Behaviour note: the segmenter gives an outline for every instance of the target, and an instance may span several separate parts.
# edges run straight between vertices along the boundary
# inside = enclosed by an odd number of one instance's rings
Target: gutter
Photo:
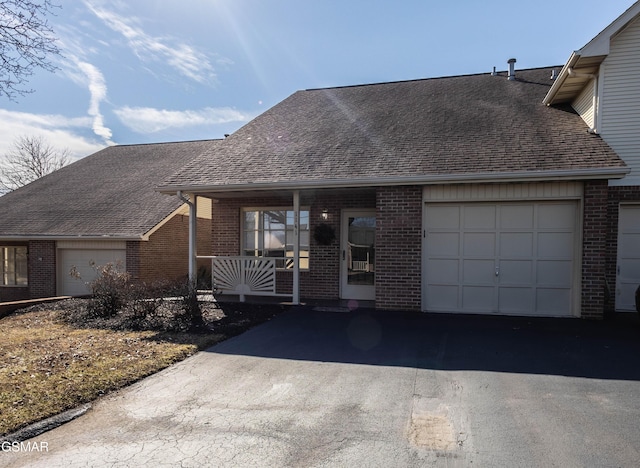
[[[333,180],[295,181],[275,183],[271,182],[221,185],[177,186],[165,186],[157,189],[160,193],[181,196],[182,192],[199,193],[215,192],[220,193],[228,193],[249,191],[298,190],[322,188],[356,188],[380,186],[425,185],[431,185],[449,183],[480,183],[569,180],[615,179],[622,178],[631,171],[628,167],[609,167],[611,168],[544,171],[524,171],[520,172],[452,174],[371,179],[351,179]]]

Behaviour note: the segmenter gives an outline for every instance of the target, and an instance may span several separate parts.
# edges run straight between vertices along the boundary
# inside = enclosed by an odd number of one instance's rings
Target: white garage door
[[[425,231],[423,304],[427,311],[540,316],[572,316],[575,267],[577,204],[574,200],[564,202],[510,203],[427,203],[425,209]]]
[[[58,252],[58,259],[59,295],[64,295],[77,296],[89,294],[90,290],[87,284],[97,277],[96,269],[90,265],[93,263],[98,266],[102,266],[111,263],[119,262],[124,270],[126,267],[126,250],[122,249],[60,249]],[[73,277],[69,274],[73,267],[79,272],[80,278]]]
[[[640,284],[640,205],[620,205],[619,216],[618,239],[618,249],[616,285],[616,310],[623,311],[635,311],[635,291]]]

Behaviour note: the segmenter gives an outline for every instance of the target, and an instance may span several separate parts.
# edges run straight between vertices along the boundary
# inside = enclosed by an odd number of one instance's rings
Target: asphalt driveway
[[[405,314],[335,313],[298,309],[284,314],[269,322],[97,402],[89,412],[78,419],[28,441],[41,451],[0,451],[0,466],[123,466],[258,466],[262,467],[351,466],[636,466],[640,457],[640,325],[635,317],[615,322],[587,322],[578,320],[530,319]]]

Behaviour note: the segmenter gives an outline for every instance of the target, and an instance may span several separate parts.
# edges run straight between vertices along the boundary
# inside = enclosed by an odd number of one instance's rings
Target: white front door
[[[640,205],[620,205],[619,214],[616,278],[615,308],[619,311],[635,311],[635,291],[640,285]]]
[[[341,299],[375,300],[375,243],[376,225],[375,210],[343,210],[342,214],[341,235]]]
[[[501,203],[427,203],[425,209],[425,241],[424,266],[425,280],[423,294],[424,308],[428,311],[541,316],[572,316],[574,300],[577,235],[577,203],[573,201],[526,203],[513,202]]]

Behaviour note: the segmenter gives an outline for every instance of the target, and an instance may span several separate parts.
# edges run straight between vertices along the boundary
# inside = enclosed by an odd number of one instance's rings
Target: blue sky
[[[69,149],[75,158],[86,156],[108,145],[221,138],[296,91],[302,89],[490,72],[493,66],[505,71],[507,58],[517,57],[517,69],[564,64],[574,49],[579,49],[635,2],[631,0],[540,0],[533,2],[498,0],[405,0],[396,2],[377,0],[110,0],[57,0],[62,7],[50,21],[59,39],[63,57],[56,59],[57,73],[38,72],[28,83],[37,92],[19,98],[17,103],[0,99],[0,155],[4,154],[18,135],[40,135],[55,147]]]

